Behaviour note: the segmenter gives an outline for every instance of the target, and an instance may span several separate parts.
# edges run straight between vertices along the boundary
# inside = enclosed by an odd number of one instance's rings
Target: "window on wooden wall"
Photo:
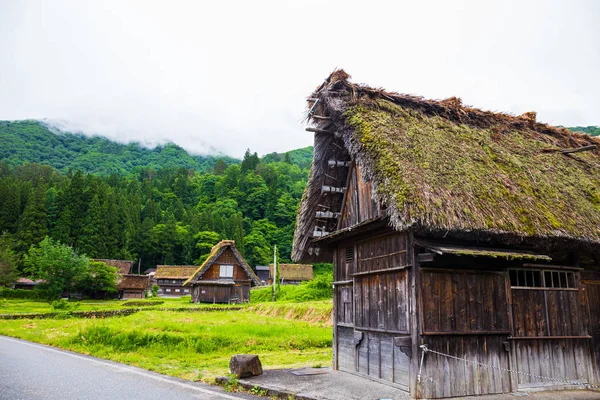
[[[577,283],[575,271],[548,270],[520,269],[510,269],[509,274],[512,287],[523,287],[546,288],[577,288],[578,284]]]
[[[219,277],[222,278],[232,278],[233,276],[233,265],[220,265],[220,270]]]
[[[352,247],[349,247],[345,248],[345,262],[348,263],[352,263],[354,260],[354,248]]]

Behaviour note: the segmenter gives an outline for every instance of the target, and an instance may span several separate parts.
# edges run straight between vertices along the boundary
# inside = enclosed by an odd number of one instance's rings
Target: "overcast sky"
[[[151,144],[172,141],[195,153],[223,153],[240,158],[247,147],[262,154],[312,145],[312,137],[301,124],[306,98],[336,66],[345,69],[355,81],[390,90],[439,99],[456,95],[475,107],[518,114],[527,111],[538,111],[538,120],[559,125],[599,125],[600,117],[600,0],[493,1],[279,1],[81,1],[48,1],[0,0],[0,120],[35,119],[59,121],[69,129],[108,137],[124,142],[133,140]]]

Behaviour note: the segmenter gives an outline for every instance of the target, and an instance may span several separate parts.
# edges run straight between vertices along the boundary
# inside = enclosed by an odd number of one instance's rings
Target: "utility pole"
[[[276,249],[276,244],[274,247],[274,254],[273,273],[273,280],[272,301],[276,301],[276,293],[277,275],[277,259],[276,254],[277,250]]]

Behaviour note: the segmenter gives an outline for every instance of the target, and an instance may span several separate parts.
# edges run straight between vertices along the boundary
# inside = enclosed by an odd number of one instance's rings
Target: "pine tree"
[[[46,196],[46,186],[42,180],[36,188],[33,193],[29,198],[27,204],[19,222],[17,234],[18,242],[18,249],[20,253],[24,253],[33,245],[37,244],[45,238],[48,234],[47,219]]]
[[[0,232],[6,231],[10,233],[15,233],[17,229],[21,206],[20,197],[20,191],[16,182],[7,181],[2,189],[2,198],[0,212]]]
[[[83,232],[83,235],[80,242],[80,252],[92,258],[101,258],[108,257],[108,253],[103,235],[105,223],[104,223],[102,202],[97,194],[92,200],[88,211],[86,215]]]

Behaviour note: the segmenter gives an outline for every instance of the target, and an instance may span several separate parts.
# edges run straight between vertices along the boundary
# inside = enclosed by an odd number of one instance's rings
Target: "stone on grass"
[[[259,359],[258,355],[241,354],[237,355],[233,355],[230,360],[230,372],[240,378],[262,375],[263,371],[261,363]]]

